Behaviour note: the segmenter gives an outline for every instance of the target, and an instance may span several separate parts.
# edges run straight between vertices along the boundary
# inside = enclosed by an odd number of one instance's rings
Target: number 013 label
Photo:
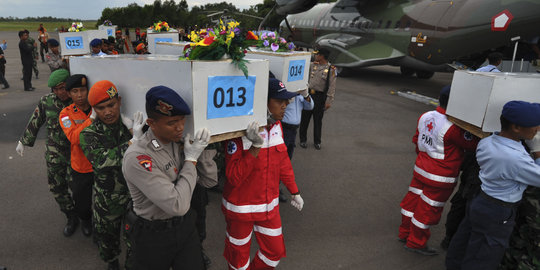
[[[248,79],[244,76],[208,76],[208,83],[207,114],[207,119],[223,118],[235,116],[253,115],[254,94],[256,78],[255,76],[248,76]]]

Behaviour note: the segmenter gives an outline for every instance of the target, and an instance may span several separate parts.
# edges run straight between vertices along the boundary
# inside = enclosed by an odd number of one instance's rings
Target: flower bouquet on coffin
[[[151,30],[154,32],[168,32],[170,28],[167,22],[163,21],[159,21],[149,28]]]
[[[277,36],[279,35],[274,32],[270,32],[266,31],[260,34],[260,41],[257,47],[264,50],[270,50],[274,52],[288,52],[294,50],[295,46],[292,42],[287,42],[284,38]]]
[[[202,29],[198,31],[192,31],[188,37],[192,42],[184,47],[184,59],[191,60],[220,60],[227,57],[231,59],[233,64],[243,72],[247,78],[248,72],[246,64],[247,60],[244,59],[246,50],[249,46],[257,45],[259,41],[257,35],[250,31],[246,32],[239,28],[239,23],[234,21],[230,22],[226,25],[220,20],[219,28],[214,28]]]
[[[73,22],[71,26],[68,30],[68,32],[77,32],[84,31],[84,27],[82,22],[77,22],[79,23]]]
[[[113,25],[111,21],[109,20],[105,20],[103,23],[104,26],[112,26]]]

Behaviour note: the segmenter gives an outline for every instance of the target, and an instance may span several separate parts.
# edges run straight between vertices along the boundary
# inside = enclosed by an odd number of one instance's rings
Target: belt
[[[169,219],[161,220],[153,220],[153,221],[145,219],[141,217],[137,216],[138,217],[136,223],[141,227],[148,230],[155,231],[160,231],[177,227],[182,224],[184,220],[184,216],[177,216]]]
[[[482,190],[481,189],[480,194],[481,196],[494,203],[504,207],[516,207],[519,205],[520,201],[512,203],[503,201],[495,198],[487,194]]]
[[[281,123],[284,128],[291,129],[296,129],[300,126],[298,125],[289,124],[282,122]]]

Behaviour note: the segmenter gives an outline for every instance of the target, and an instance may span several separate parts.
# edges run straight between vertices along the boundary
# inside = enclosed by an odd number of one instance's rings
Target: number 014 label
[[[254,94],[256,78],[255,76],[248,76],[247,80],[246,76],[208,76],[208,83],[207,114],[207,119],[223,118],[235,116],[253,115]]]

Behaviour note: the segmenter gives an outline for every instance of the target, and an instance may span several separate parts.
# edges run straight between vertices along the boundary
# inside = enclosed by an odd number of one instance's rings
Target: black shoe
[[[35,78],[38,79],[39,79],[38,75],[36,73]]]
[[[321,150],[321,144],[314,144],[314,145],[317,150]]]
[[[283,203],[286,203],[287,201],[287,199],[284,193],[283,193],[281,189],[279,191],[279,201]]]
[[[87,237],[91,236],[92,232],[92,223],[91,219],[87,220],[81,220],[81,230],[84,236],[85,235]]]
[[[305,148],[307,148],[307,146],[306,142],[301,142],[299,143],[300,147]]]
[[[209,268],[211,264],[211,260],[210,259],[205,253],[204,249],[202,249],[202,253],[203,261],[205,265],[206,270],[207,269]]]
[[[407,241],[407,239],[405,238],[398,238],[398,241],[404,243],[408,242]]]
[[[440,245],[443,250],[447,250],[449,246],[451,240],[452,239],[447,236],[444,236],[446,237],[442,240]]]
[[[108,268],[106,269],[111,270],[119,270],[120,268],[118,260],[117,259],[113,261],[108,263]]]
[[[2,86],[2,89],[7,89],[11,87],[7,84],[6,85],[5,84],[3,88]],[[0,270],[1,270],[1,269],[0,268]]]
[[[70,214],[72,215],[68,215],[68,220],[63,232],[63,234],[67,237],[72,236],[78,226],[79,222],[78,216],[77,218],[76,215]]]
[[[23,90],[26,91],[33,91],[36,89],[34,87],[30,87],[30,88]]]
[[[426,246],[423,248],[419,248],[417,249],[408,247],[405,245],[404,244],[404,248],[409,251],[421,254],[421,255],[430,256],[438,255],[439,254],[437,250],[433,248]]]

